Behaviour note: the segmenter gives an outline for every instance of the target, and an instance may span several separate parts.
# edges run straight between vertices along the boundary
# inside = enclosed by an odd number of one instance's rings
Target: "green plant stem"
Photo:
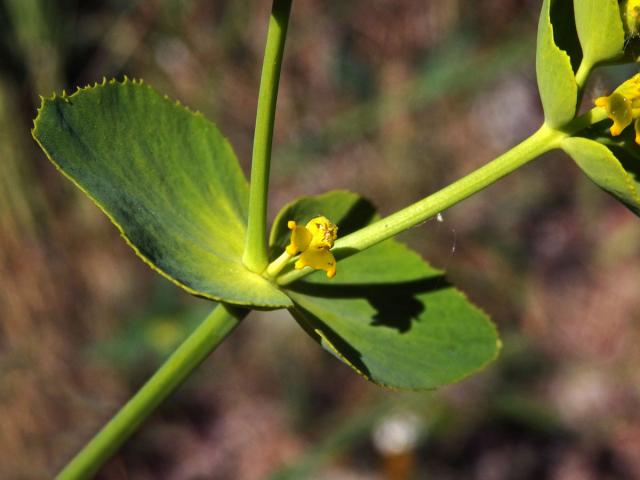
[[[75,480],[91,478],[101,466],[128,438],[165,398],[177,388],[187,377],[226,337],[240,322],[249,311],[245,309],[219,304],[194,332],[183,342],[152,377],[67,465],[56,478],[60,480]]]
[[[631,62],[623,53],[619,57],[600,62],[596,65],[584,58],[583,58],[575,75],[579,93],[578,98],[578,105],[580,105],[581,96],[583,92],[585,85],[592,70],[597,67],[625,65]]]
[[[563,139],[585,128],[606,118],[606,112],[600,108],[595,108],[585,114],[577,118],[561,129],[553,129],[545,125],[528,138],[507,152],[462,178],[431,195],[372,224],[337,240],[332,251],[338,260],[345,258],[388,239],[421,223],[491,185],[505,176],[546,152],[558,147]],[[288,270],[276,279],[279,285],[286,285],[312,272],[310,268],[300,270]]]
[[[279,257],[269,264],[265,272],[264,276],[271,280],[275,279],[277,276],[287,264],[292,257],[289,253],[285,250]]]
[[[262,273],[268,263],[266,224],[269,176],[278,89],[280,74],[292,0],[274,0],[269,24],[259,93],[253,149],[250,190],[248,224],[243,263],[250,270],[257,273]]]

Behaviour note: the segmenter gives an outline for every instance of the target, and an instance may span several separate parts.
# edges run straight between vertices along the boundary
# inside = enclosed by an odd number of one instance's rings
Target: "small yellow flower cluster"
[[[611,95],[600,97],[595,100],[595,105],[605,109],[610,119],[614,121],[610,129],[611,136],[616,136],[621,134],[623,130],[633,122],[636,134],[635,141],[640,145],[640,74],[637,74],[620,85]]]
[[[301,252],[299,259],[295,263],[295,269],[301,269],[307,266],[317,269],[325,270],[328,278],[333,278],[336,273],[336,262],[334,257],[330,250],[332,248],[337,237],[337,226],[322,215],[311,220],[304,226],[298,226],[295,221],[288,221],[288,228],[292,231],[290,244],[286,248],[287,254],[293,256]]]

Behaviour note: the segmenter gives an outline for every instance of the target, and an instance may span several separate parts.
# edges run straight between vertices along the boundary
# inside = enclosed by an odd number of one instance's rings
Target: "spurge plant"
[[[564,150],[595,183],[640,215],[639,177],[640,151],[626,127],[633,123],[640,132],[640,89],[638,75],[617,88],[611,95],[597,99],[594,108],[579,115],[578,108],[589,74],[596,66],[634,61],[639,1],[576,0],[572,3],[544,0],[538,28],[536,69],[545,122],[535,133],[501,156],[437,192],[382,219],[371,203],[354,193],[338,191],[296,199],[281,209],[267,238],[267,205],[269,172],[278,83],[292,0],[274,0],[269,24],[257,111],[250,185],[244,177],[231,146],[212,122],[163,96],[139,80],[106,81],[73,93],[43,99],[32,134],[57,169],[77,186],[108,216],[137,255],[149,266],[187,292],[216,302],[211,313],[120,411],[59,474],[60,479],[89,478],[159,404],[212,352],[251,310],[287,309],[304,330],[334,356],[371,382],[398,389],[431,389],[460,380],[494,360],[501,345],[490,319],[417,254],[393,238],[476,193],[553,148]],[[614,121],[608,130],[607,117]]]

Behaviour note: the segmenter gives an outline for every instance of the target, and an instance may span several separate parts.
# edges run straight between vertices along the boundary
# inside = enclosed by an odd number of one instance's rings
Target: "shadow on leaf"
[[[363,363],[361,353],[339,335],[324,322],[312,313],[296,304],[295,308],[290,310],[295,319],[306,332],[332,354],[367,378],[371,377],[368,367]]]
[[[370,224],[376,215],[375,207],[367,200],[363,198],[359,198],[343,217],[335,220],[339,228],[339,232],[340,236],[344,236],[362,228]]]
[[[625,170],[632,176],[637,185],[640,181],[640,159],[637,153],[633,151],[639,149],[635,142],[630,142],[625,138],[624,142],[622,147],[608,146],[612,152],[620,162]]]
[[[451,286],[443,275],[435,275],[414,281],[391,284],[369,284],[347,285],[314,284],[303,282],[297,282],[287,288],[293,292],[311,296],[333,299],[365,299],[376,311],[371,320],[371,326],[384,326],[395,329],[400,333],[407,333],[413,324],[429,305],[417,297]]]

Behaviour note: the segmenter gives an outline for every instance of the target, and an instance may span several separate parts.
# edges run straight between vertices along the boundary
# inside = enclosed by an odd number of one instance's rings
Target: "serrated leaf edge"
[[[173,101],[166,95],[161,94],[141,79],[130,79],[124,75],[122,82],[114,78],[108,81],[104,76],[101,83],[96,82],[82,87],[78,87],[74,93],[69,95],[63,90],[61,96],[54,93],[48,97],[40,96],[41,104],[37,111],[31,131],[31,135],[50,161],[58,171],[88,197],[107,217],[117,229],[126,243],[145,264],[171,282],[190,294],[211,300],[242,306],[252,306],[260,308],[290,308],[292,304],[258,304],[226,299],[218,296],[195,290],[176,279],[161,269],[143,254],[130,240],[126,235],[122,227],[100,202],[96,199],[57,163],[36,136],[36,132],[42,111],[47,101],[54,101],[58,98],[68,102],[78,94],[112,85],[125,85],[129,84],[143,86],[160,96],[168,102],[184,110],[190,114],[206,119],[202,113],[190,109],[177,100]],[[275,283],[274,287],[284,293]],[[227,139],[223,137],[227,144]]]
[[[574,72],[571,63],[571,58],[567,52],[559,47],[558,46],[555,40],[554,28],[550,18],[551,0],[544,0],[543,9],[539,22],[539,30],[543,21],[544,21],[548,30],[549,38],[553,47],[560,55],[568,66],[574,80],[575,88],[575,98],[573,110],[571,117],[563,120],[568,121],[575,116],[575,112],[578,106],[577,103],[578,90]],[[550,127],[554,128],[562,124],[562,121],[558,122],[548,119],[544,101],[542,98],[542,93],[540,89],[539,90],[545,121]],[[536,54],[536,71],[537,69],[537,65],[539,52],[537,50]],[[540,48],[537,46],[536,50]]]

